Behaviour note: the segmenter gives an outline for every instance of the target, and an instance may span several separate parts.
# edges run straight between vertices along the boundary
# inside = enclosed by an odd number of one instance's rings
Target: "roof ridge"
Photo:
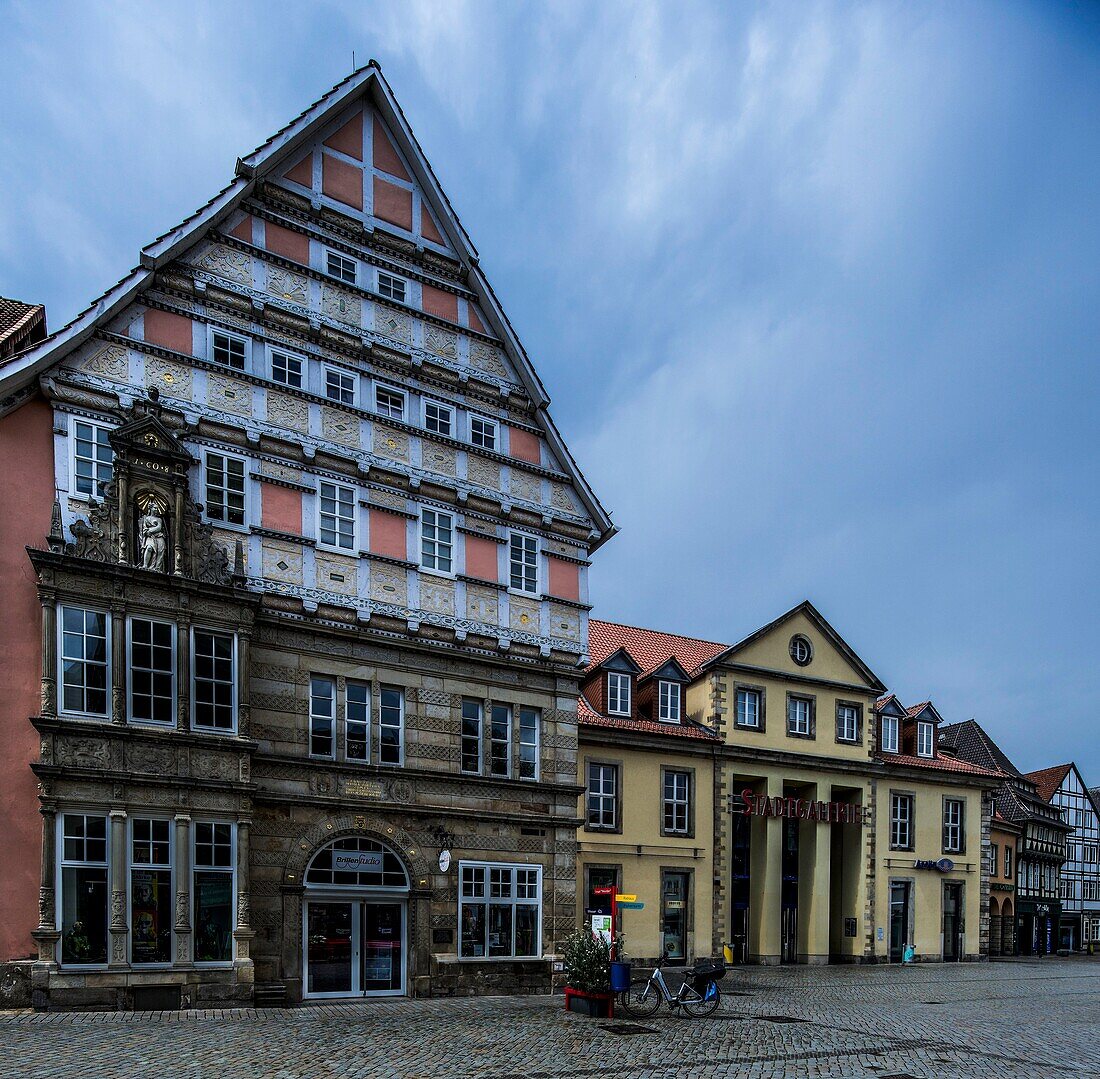
[[[627,629],[637,630],[643,632],[658,634],[664,636],[675,637],[682,640],[714,645],[718,647],[725,648],[729,646],[723,642],[706,638],[657,629],[651,627],[599,618],[589,618],[589,626],[595,623]]]

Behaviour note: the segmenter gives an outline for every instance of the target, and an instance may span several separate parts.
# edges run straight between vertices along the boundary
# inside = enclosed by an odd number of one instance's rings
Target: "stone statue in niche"
[[[141,559],[142,568],[162,572],[167,572],[167,541],[164,515],[162,506],[156,496],[148,495],[141,499],[140,506],[142,511],[138,524],[138,542]]]

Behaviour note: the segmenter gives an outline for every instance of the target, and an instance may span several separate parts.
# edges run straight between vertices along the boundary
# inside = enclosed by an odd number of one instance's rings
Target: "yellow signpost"
[[[617,903],[632,902],[637,901],[637,894],[616,894],[615,899]]]

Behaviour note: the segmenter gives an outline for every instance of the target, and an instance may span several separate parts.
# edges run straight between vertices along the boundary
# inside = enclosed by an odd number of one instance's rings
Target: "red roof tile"
[[[940,755],[933,757],[922,757],[905,754],[879,753],[878,760],[911,767],[917,767],[935,770],[1003,778],[1003,773],[984,768],[961,759]]]
[[[918,715],[927,707],[931,704],[930,699],[915,705],[907,706],[907,712],[910,718],[916,717]]]
[[[625,649],[641,668],[643,677],[655,670],[674,656],[688,674],[729,647],[723,644],[659,631],[592,619],[589,623],[589,652],[591,659],[589,669],[599,665],[621,648]]]
[[[578,723],[581,728],[590,728],[613,729],[627,732],[657,735],[711,742],[721,741],[717,736],[706,728],[690,723],[664,723],[650,720],[603,716],[593,710],[582,696],[578,705]]]
[[[1049,803],[1055,793],[1061,785],[1073,765],[1067,763],[1024,774],[1026,778],[1037,785],[1039,796]]]

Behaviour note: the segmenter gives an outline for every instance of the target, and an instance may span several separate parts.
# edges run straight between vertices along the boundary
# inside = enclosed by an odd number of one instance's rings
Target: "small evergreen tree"
[[[581,929],[570,936],[563,942],[560,949],[563,960],[566,983],[570,988],[585,992],[607,992],[610,982],[610,948],[603,938],[586,929]]]

